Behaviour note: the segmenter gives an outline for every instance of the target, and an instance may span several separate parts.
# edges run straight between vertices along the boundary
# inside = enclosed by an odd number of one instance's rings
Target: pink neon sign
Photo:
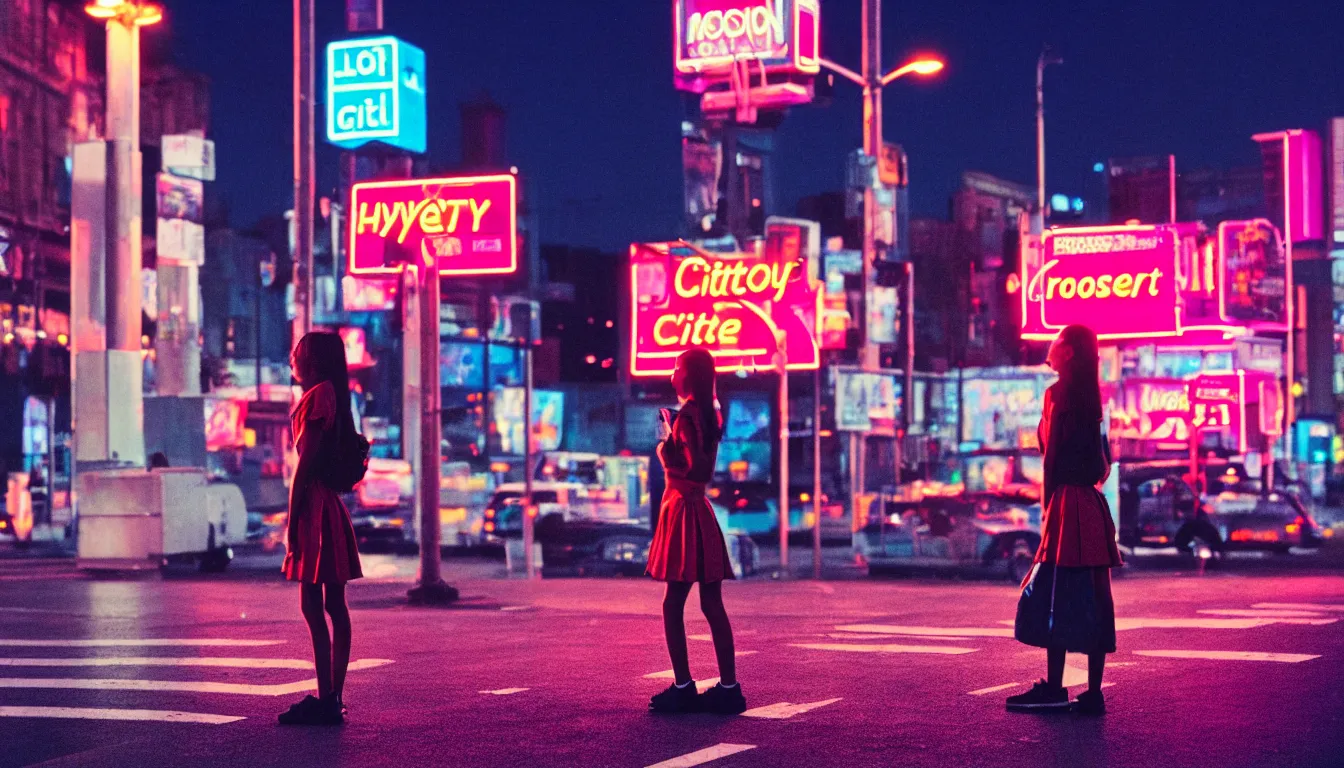
[[[353,185],[351,194],[348,248],[351,274],[389,274],[399,272],[403,264],[436,264],[443,275],[510,274],[517,270],[517,179],[511,174],[484,176],[365,182]]]
[[[720,372],[774,370],[778,346],[776,331],[783,333],[788,370],[813,370],[821,361],[816,339],[821,289],[809,279],[806,259],[773,261],[746,254],[711,254],[683,243],[631,245],[631,303],[632,311],[630,372],[635,376],[670,376],[678,356],[691,347],[704,347],[714,355]]]
[[[1257,329],[1283,331],[1287,330],[1287,307],[1288,275],[1284,247],[1278,230],[1266,218],[1247,221],[1228,221],[1220,223],[1218,229],[1219,271],[1222,277],[1219,293],[1219,311],[1223,320],[1243,323]]]
[[[1123,405],[1113,411],[1112,417],[1117,426],[1117,436],[1128,439],[1185,444],[1190,435],[1190,407],[1188,382],[1183,379],[1161,378],[1128,378],[1123,383]]]
[[[1081,323],[1093,328],[1101,339],[1127,339],[1180,335],[1178,299],[1178,251],[1176,233],[1167,226],[1058,228],[1044,232],[1039,263],[1025,257],[1022,262],[1023,339],[1049,340],[1068,324]]]
[[[815,0],[675,0],[673,12],[675,72],[682,76],[726,73],[737,59],[758,62],[768,69],[785,70],[814,75],[819,71],[819,3]]]

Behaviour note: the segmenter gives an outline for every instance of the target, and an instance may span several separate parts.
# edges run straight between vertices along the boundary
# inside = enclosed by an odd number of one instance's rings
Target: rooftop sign
[[[735,60],[759,61],[763,67],[812,74],[819,72],[819,3],[815,0],[674,0],[674,58],[676,74],[684,76],[727,72]]]

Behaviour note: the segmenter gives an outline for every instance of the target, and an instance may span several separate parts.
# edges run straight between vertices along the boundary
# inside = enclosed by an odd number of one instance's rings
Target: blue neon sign
[[[328,142],[344,148],[355,149],[375,140],[417,154],[426,150],[425,57],[423,50],[392,36],[379,37],[337,41],[328,44],[326,51],[326,117]]]

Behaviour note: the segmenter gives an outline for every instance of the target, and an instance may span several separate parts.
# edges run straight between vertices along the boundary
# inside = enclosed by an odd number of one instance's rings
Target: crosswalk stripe
[[[965,627],[946,628],[942,627],[886,625],[880,624],[856,624],[836,626],[837,630],[850,632],[897,635],[953,637],[1013,637],[1013,629]]]
[[[742,713],[742,716],[765,719],[788,719],[794,716],[838,702],[842,698],[834,698],[825,700],[803,704],[793,704],[784,702],[748,710]]]
[[[1013,682],[979,689],[968,692],[968,695],[982,696],[1016,687],[1022,685],[1021,683]]]
[[[1239,661],[1259,661],[1289,663],[1297,663],[1320,658],[1321,655],[1243,651],[1176,650],[1140,650],[1133,653],[1142,656],[1182,659]]]
[[[645,768],[691,768],[728,756],[756,748],[755,745],[721,743],[713,746],[650,765]]]
[[[1318,618],[1326,615],[1318,611],[1313,611],[1293,609],[1200,609],[1196,612],[1201,614],[1217,616],[1282,619],[1283,618]]]
[[[127,679],[24,678],[0,678],[0,689],[52,689],[75,690],[181,692],[264,696],[276,696],[289,695],[313,689],[317,684],[315,679],[275,684],[251,684],[208,681],[184,681]],[[355,671],[381,666],[392,662],[388,660],[376,660],[372,659],[350,664],[350,670]]]
[[[285,669],[312,670],[314,665],[310,660],[233,657],[89,657],[85,658],[0,658],[0,667],[231,667],[251,669]],[[351,662],[348,669],[352,671],[374,668],[392,663],[386,659],[359,659]]]
[[[720,681],[720,677],[713,677],[696,681],[697,691],[702,693],[711,688]],[[675,680],[675,672],[672,670],[665,670],[660,672],[650,673],[643,676],[646,679],[658,679]]]
[[[223,715],[165,710],[98,708],[86,708],[43,706],[0,706],[0,717],[21,718],[113,720],[120,721],[145,721],[191,723],[219,725],[240,721],[246,718],[239,716]]]
[[[1252,607],[1258,609],[1306,610],[1313,611],[1344,611],[1344,604],[1324,604],[1302,603],[1285,603],[1268,602],[1254,604]]]
[[[495,695],[499,696],[508,695],[524,692],[530,690],[530,688],[524,687],[515,687],[513,688],[507,688],[492,690],[483,690],[478,692],[481,694]]]
[[[84,639],[36,639],[0,638],[0,647],[51,647],[76,648],[141,647],[258,647],[284,644],[284,640],[227,639],[221,638],[106,638]]]
[[[809,643],[805,644],[791,644],[795,647],[816,650],[876,653],[906,653],[948,655],[958,655],[976,652],[979,649],[944,646],[929,646],[894,644],[820,643]]]

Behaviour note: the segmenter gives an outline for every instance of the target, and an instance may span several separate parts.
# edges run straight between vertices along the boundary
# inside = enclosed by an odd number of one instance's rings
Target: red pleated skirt
[[[1096,488],[1088,486],[1062,485],[1055,490],[1043,514],[1042,540],[1034,561],[1053,563],[1063,567],[1119,567],[1123,564],[1117,545],[1116,528],[1106,499]]]
[[[658,581],[697,582],[716,582],[735,578],[725,540],[705,491],[705,485],[669,477],[649,554],[646,573]]]
[[[289,525],[288,550],[282,569],[288,580],[314,584],[340,584],[362,577],[362,570],[351,518],[347,508],[336,493],[318,483],[301,496],[305,500],[298,510],[291,505]]]

